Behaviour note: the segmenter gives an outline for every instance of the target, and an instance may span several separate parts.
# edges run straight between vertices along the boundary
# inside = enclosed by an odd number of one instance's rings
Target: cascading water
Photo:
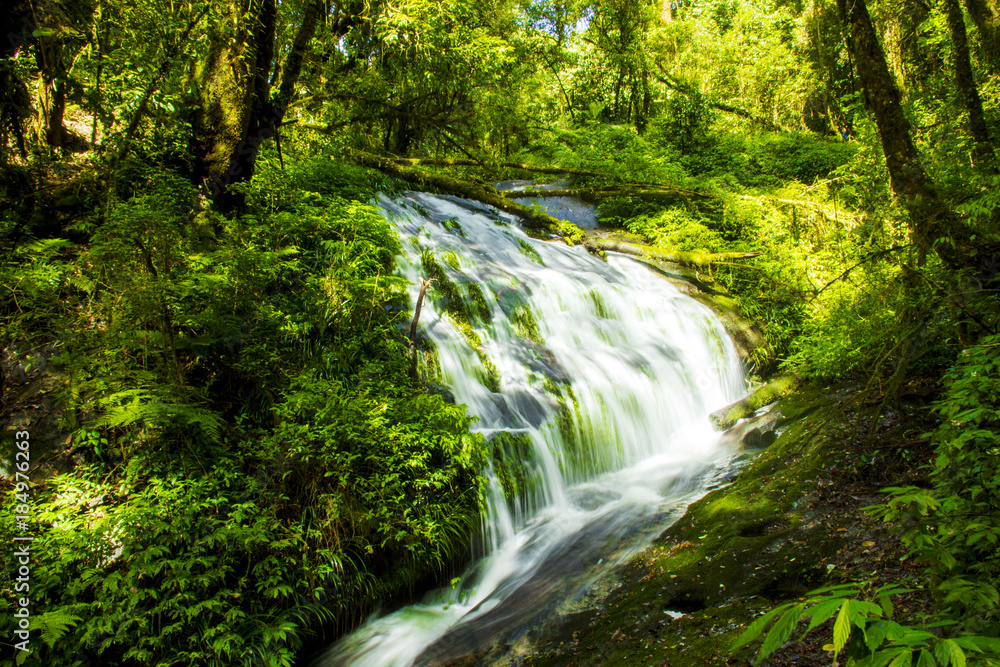
[[[426,299],[420,320],[421,334],[432,340],[442,383],[480,419],[476,427],[491,441],[492,462],[485,474],[489,482],[488,508],[483,525],[483,557],[470,567],[459,586],[429,594],[424,602],[371,621],[333,646],[316,664],[382,667],[437,664],[480,651],[493,640],[521,632],[542,616],[582,595],[598,571],[647,543],[703,491],[707,476],[720,465],[718,437],[708,424],[708,413],[743,396],[745,385],[741,363],[722,325],[710,311],[631,259],[612,255],[605,262],[580,249],[529,238],[508,217],[473,202],[412,192],[399,201],[381,200],[382,210],[395,222],[407,248],[400,264],[415,303],[420,278],[436,271],[447,275],[447,285],[433,285],[427,297],[448,292],[453,300],[461,294],[472,316],[467,323],[437,307],[443,299]]]

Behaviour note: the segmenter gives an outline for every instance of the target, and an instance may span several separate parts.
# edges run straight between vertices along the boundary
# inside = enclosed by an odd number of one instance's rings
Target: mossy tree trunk
[[[656,259],[674,263],[697,269],[706,269],[714,264],[727,263],[733,260],[753,258],[759,256],[760,252],[747,252],[739,251],[731,252],[709,253],[676,250],[645,245],[633,244],[595,236],[587,236],[583,245],[592,252],[601,251],[617,252],[643,259]]]
[[[1000,74],[1000,4],[995,0],[965,0],[965,6],[977,29],[982,47],[982,54],[991,72],[995,75]]]
[[[197,73],[200,98],[194,125],[195,148],[199,161],[196,177],[203,183],[212,197],[219,198],[223,206],[233,205],[237,199],[225,193],[230,185],[252,178],[259,149],[263,142],[276,136],[291,101],[306,58],[307,48],[328,8],[326,0],[311,0],[304,5],[300,22],[281,69],[281,81],[273,98],[271,74],[274,57],[277,9],[275,0],[252,0],[248,3],[237,0],[226,0],[212,34],[209,50]]]
[[[211,33],[208,53],[197,74],[200,98],[198,111],[194,120],[195,151],[199,161],[197,176],[206,186],[211,197],[217,197],[225,192],[229,185],[249,179],[252,175],[257,146],[246,144],[253,130],[259,128],[263,100],[261,94],[270,70],[274,36],[276,7],[274,0],[250,0],[248,5],[238,0],[228,0],[222,3],[216,29]]]
[[[973,140],[973,159],[982,168],[995,169],[994,152],[984,114],[982,102],[973,76],[966,29],[963,13],[958,0],[945,0],[944,4],[954,49],[955,80],[961,102],[968,116],[968,128]]]
[[[477,200],[519,217],[527,228],[561,236],[569,243],[575,243],[583,237],[583,232],[573,224],[557,219],[539,210],[521,205],[506,198],[494,189],[485,187],[479,184],[421,170],[399,166],[394,160],[356,151],[350,156],[355,162],[378,170],[424,189],[435,189],[457,196]]]
[[[971,233],[937,194],[934,184],[922,165],[910,133],[910,124],[903,112],[900,91],[888,68],[885,55],[874,28],[865,0],[836,0],[843,21],[850,29],[848,48],[855,61],[858,77],[866,94],[868,106],[875,118],[891,180],[892,190],[908,211],[911,231],[919,246],[926,250],[933,249],[949,267],[961,267],[971,255]]]

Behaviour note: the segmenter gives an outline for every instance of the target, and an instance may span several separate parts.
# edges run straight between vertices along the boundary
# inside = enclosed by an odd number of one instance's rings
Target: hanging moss
[[[530,436],[526,432],[502,431],[492,437],[489,443],[493,468],[508,503],[512,505],[516,498],[527,499],[538,490],[537,464],[535,460]]]
[[[454,251],[445,251],[443,255],[444,262],[454,269],[457,270],[461,267],[457,256]]]

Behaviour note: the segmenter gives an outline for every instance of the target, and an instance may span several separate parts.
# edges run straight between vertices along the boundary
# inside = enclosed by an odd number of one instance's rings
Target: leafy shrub
[[[39,664],[206,665],[289,665],[304,641],[326,627],[349,628],[379,601],[403,595],[418,582],[439,577],[466,549],[478,521],[485,445],[464,410],[413,386],[397,325],[405,319],[400,280],[392,276],[399,241],[390,224],[368,202],[375,182],[365,173],[317,160],[282,171],[264,163],[256,179],[246,186],[248,214],[232,219],[201,209],[188,182],[166,171],[153,176],[129,199],[115,204],[87,247],[53,239],[18,250],[32,265],[7,299],[46,307],[45,320],[21,318],[16,335],[38,337],[53,329],[66,332],[62,353],[52,364],[61,377],[63,415],[78,450],[91,462],[32,489],[40,522],[33,549],[32,594],[43,644],[30,659]],[[0,532],[9,539],[14,531],[13,516],[3,515]],[[12,581],[2,582],[0,592],[12,597]],[[9,635],[12,616],[0,623]]]
[[[967,348],[944,378],[945,394],[934,407],[941,420],[940,425],[930,436],[937,455],[931,471],[932,489],[912,487],[891,488],[888,504],[877,511],[886,521],[903,527],[902,539],[917,559],[928,563],[943,611],[962,622],[962,627],[995,635],[1000,633],[1000,514],[997,510],[1000,505],[1000,336],[990,336]]]
[[[673,93],[668,96],[662,112],[651,124],[650,141],[659,142],[667,146],[671,146],[682,152],[689,152],[704,141],[716,115],[709,103],[707,97],[697,92],[691,94]]]
[[[645,215],[633,218],[625,224],[630,231],[642,235],[652,242],[663,247],[687,251],[716,252],[723,248],[725,241],[719,233],[705,225],[687,210],[682,208],[671,208],[652,215]]]

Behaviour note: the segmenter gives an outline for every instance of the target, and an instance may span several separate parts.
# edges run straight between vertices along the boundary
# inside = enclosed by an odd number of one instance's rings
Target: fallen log
[[[431,188],[457,196],[477,200],[519,217],[528,228],[561,236],[570,245],[579,242],[585,234],[576,225],[553,217],[544,212],[512,201],[492,190],[478,184],[420,170],[401,166],[393,160],[361,152],[354,152],[349,155],[353,160],[365,166],[371,167],[423,189]]]
[[[702,198],[706,195],[678,188],[670,188],[665,186],[658,189],[600,188],[504,191],[507,198],[516,199],[552,197],[575,197],[586,201],[595,202],[608,197],[636,197],[655,200],[670,200],[679,198],[688,199],[693,196]]]
[[[611,251],[630,255],[642,259],[656,259],[671,262],[693,268],[706,268],[716,263],[726,262],[737,259],[746,259],[760,256],[760,252],[737,252],[705,253],[659,248],[651,246],[628,243],[607,238],[591,235],[584,238],[584,246],[592,252],[601,251]]]
[[[507,162],[500,162],[495,165],[524,171],[554,175],[566,174],[591,177],[603,177],[602,175],[592,171],[562,167],[541,167],[523,163]],[[466,166],[483,167],[484,163],[468,159],[436,158],[393,158],[393,162],[405,166],[440,166],[444,167],[459,166]]]
[[[776,378],[759,388],[743,399],[712,413],[709,417],[714,429],[723,430],[727,429],[743,418],[789,394],[798,386],[801,380],[796,374],[787,374]]]

